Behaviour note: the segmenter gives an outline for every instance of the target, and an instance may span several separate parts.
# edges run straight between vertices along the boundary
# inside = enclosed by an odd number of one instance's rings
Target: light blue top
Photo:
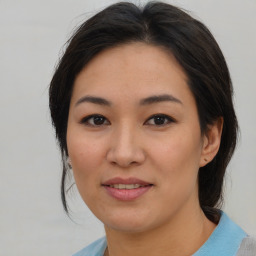
[[[242,241],[247,235],[243,230],[228,217],[225,213],[221,212],[221,217],[219,223],[209,238],[196,253],[191,256],[235,256],[239,249],[240,245]],[[82,250],[72,256],[103,256],[105,250],[107,246],[106,238],[104,237],[99,239]]]
[[[239,249],[240,245],[242,241],[247,235],[242,229],[229,218],[226,214],[222,212],[221,217],[219,223],[209,238],[193,256],[235,256]]]
[[[74,256],[103,256],[105,251],[107,247],[106,237],[102,237],[89,245],[80,251],[73,255]]]

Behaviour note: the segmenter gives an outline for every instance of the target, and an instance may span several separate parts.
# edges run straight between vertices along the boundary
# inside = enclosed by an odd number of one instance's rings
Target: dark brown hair
[[[227,64],[219,47],[209,30],[199,21],[195,19],[179,8],[162,2],[151,2],[142,7],[126,2],[121,2],[110,6],[83,23],[76,31],[68,42],[68,46],[57,67],[51,82],[49,92],[49,103],[52,120],[61,151],[63,166],[61,189],[62,200],[65,211],[68,212],[65,194],[66,190],[66,177],[69,169],[66,163],[68,153],[66,139],[67,126],[69,107],[73,84],[76,77],[86,64],[100,52],[108,48],[131,42],[142,42],[164,48],[173,54],[184,70],[188,79],[188,85],[196,100],[202,134],[206,132],[208,125],[216,121],[219,117],[223,117],[224,121],[221,144],[218,153],[210,163],[199,170],[199,199],[201,207],[209,219],[217,223],[217,209],[222,201],[222,190],[225,171],[236,146],[238,124],[232,103],[232,85]]]

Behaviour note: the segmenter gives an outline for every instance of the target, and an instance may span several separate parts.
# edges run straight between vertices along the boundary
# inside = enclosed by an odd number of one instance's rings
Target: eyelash
[[[157,126],[159,127],[167,125],[171,123],[175,123],[176,121],[176,120],[169,116],[164,114],[156,114],[152,115],[152,116],[148,118],[146,122],[147,122],[152,119],[157,118],[164,118],[165,120],[166,121],[167,119],[167,122],[164,122],[164,124],[158,124],[160,125],[154,124],[148,124],[150,125]]]
[[[85,125],[95,127],[99,127],[105,125],[110,125],[110,122],[103,116],[98,114],[94,114],[84,117],[80,122],[80,123]],[[151,120],[152,119],[159,118],[163,118],[165,119],[164,124],[147,124],[150,125],[160,127],[167,125],[171,123],[175,123],[176,121],[176,120],[169,116],[164,114],[154,114],[146,120],[145,124]],[[102,121],[104,122],[100,124],[93,124],[89,123],[89,121],[94,119],[94,123],[96,118],[101,118],[101,122]],[[106,122],[107,120],[107,124],[103,124]],[[166,121],[167,119],[167,123]]]
[[[107,119],[103,116],[98,114],[92,114],[94,115],[90,115],[83,118],[82,119],[80,122],[80,123],[88,126],[92,126],[96,127],[98,126],[102,126],[103,124],[98,125],[96,124],[90,124],[89,122],[91,118],[93,121],[93,117],[95,122],[95,118],[100,118],[104,119],[104,123]],[[108,126],[110,124],[109,120],[108,122]]]

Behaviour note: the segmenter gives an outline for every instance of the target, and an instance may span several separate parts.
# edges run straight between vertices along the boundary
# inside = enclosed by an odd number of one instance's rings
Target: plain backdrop
[[[0,256],[33,255],[44,255],[67,256],[79,250],[90,242],[104,234],[103,226],[90,212],[84,205],[74,189],[68,199],[72,209],[71,214],[72,220],[67,217],[62,208],[60,197],[60,182],[61,172],[60,157],[56,144],[48,110],[48,86],[57,61],[60,56],[65,43],[71,34],[74,27],[108,5],[118,1],[98,0],[28,0],[19,1],[12,0],[0,0],[0,118],[1,122],[0,131]],[[235,92],[235,105],[240,125],[241,133],[239,145],[232,161],[228,169],[225,185],[225,211],[250,234],[256,235],[256,99],[256,0],[186,0],[174,1],[170,0],[166,2],[175,4],[190,11],[193,16],[198,18],[208,26],[219,43],[227,60],[233,81]]]

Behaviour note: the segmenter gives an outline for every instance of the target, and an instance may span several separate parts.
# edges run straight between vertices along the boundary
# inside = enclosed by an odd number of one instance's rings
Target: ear
[[[220,145],[221,141],[221,137],[223,126],[223,117],[219,117],[212,125],[208,125],[207,130],[204,136],[203,137],[203,144],[200,162],[200,167],[202,167],[206,165],[210,162],[211,162],[218,152]]]

